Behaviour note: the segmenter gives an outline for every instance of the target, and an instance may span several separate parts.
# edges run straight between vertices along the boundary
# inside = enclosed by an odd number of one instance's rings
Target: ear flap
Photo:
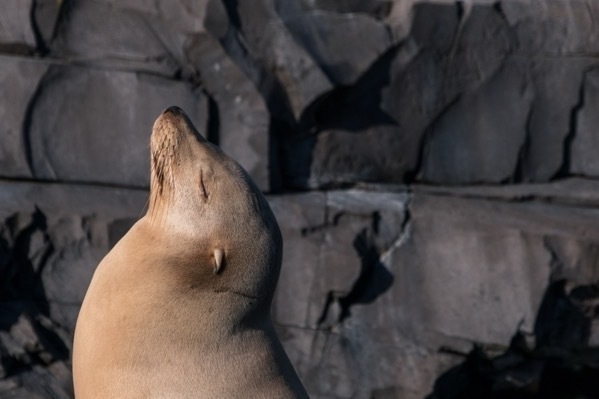
[[[215,275],[218,274],[223,264],[224,258],[224,252],[221,248],[216,248],[214,251],[214,255],[215,263],[213,271]]]

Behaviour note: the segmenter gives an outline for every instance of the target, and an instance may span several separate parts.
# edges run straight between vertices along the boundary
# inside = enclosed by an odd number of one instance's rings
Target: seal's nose
[[[202,143],[207,141],[197,130],[185,112],[180,108],[176,106],[170,106],[162,112],[155,122],[155,126],[157,124],[170,125],[173,129],[173,131],[183,134],[190,134],[196,137],[197,140]]]
[[[175,115],[180,115],[183,113],[182,109],[176,106],[170,106],[161,113],[163,114],[167,114],[169,113]]]

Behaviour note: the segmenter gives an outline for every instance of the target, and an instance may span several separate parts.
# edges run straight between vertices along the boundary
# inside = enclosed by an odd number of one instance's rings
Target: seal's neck
[[[236,317],[242,320],[260,313],[269,314],[274,287],[266,289],[265,285],[270,283],[270,275],[273,271],[247,261],[241,264],[240,254],[225,253],[223,269],[215,272],[214,243],[210,238],[198,239],[198,235],[184,231],[176,231],[172,228],[157,224],[157,220],[146,216],[136,223],[125,238],[139,242],[148,251],[142,255],[147,259],[143,263],[149,269],[144,272],[154,275],[154,281],[160,281],[160,289],[169,290],[172,294],[196,299],[199,308],[214,308],[214,303],[219,307],[231,307],[225,313]],[[232,324],[229,319],[226,324]]]

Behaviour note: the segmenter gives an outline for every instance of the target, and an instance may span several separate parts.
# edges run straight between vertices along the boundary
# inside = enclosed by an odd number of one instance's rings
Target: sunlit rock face
[[[549,1],[259,0],[94,1],[2,0],[0,4],[0,357],[0,397],[71,398],[70,349],[78,309],[96,264],[145,211],[149,181],[149,139],[152,123],[161,110],[174,104],[184,109],[202,134],[240,162],[268,197],[285,239],[283,266],[272,312],[281,340],[313,399],[377,398],[597,398],[597,387],[599,239],[599,140],[595,132],[599,102],[599,23],[599,4],[591,1]]]

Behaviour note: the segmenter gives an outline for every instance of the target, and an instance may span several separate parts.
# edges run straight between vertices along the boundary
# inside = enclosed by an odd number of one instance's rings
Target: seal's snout
[[[181,108],[180,108],[176,106],[170,106],[162,112],[163,116],[165,114],[170,114],[179,116],[180,115],[184,114],[184,113]]]
[[[197,130],[185,112],[177,106],[170,106],[161,113],[157,119],[154,126],[154,131],[166,130],[170,131],[170,134],[190,135],[195,137],[201,143],[206,142],[206,140]]]

